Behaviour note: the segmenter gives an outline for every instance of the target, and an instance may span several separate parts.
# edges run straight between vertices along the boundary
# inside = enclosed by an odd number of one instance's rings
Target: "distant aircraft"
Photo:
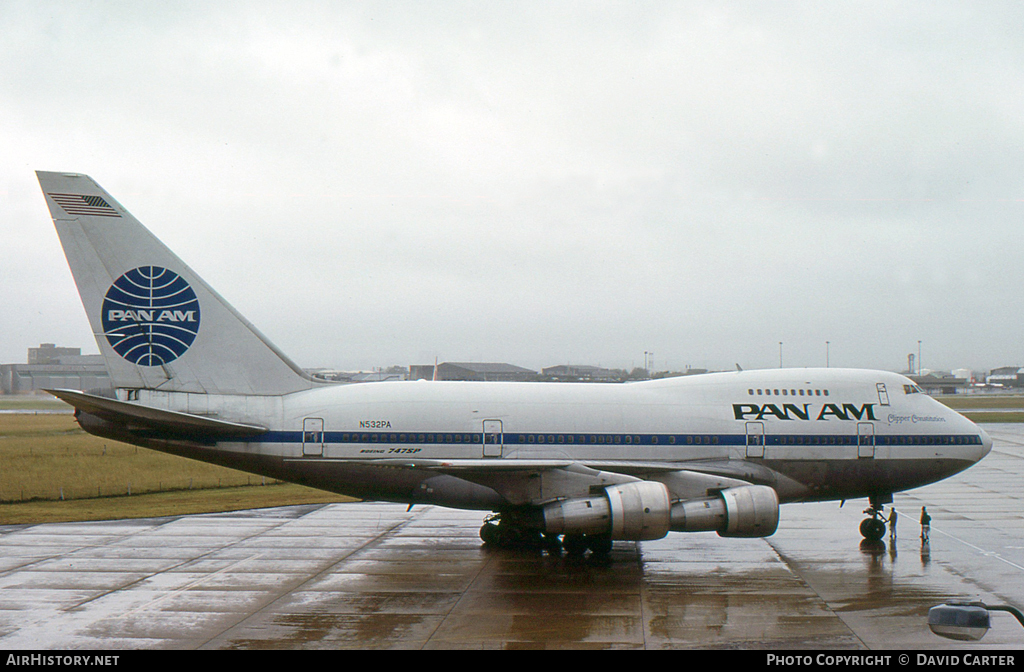
[[[989,452],[992,440],[972,422],[927,396],[907,377],[883,371],[827,369],[749,370],[620,384],[405,381],[355,384],[330,383],[309,377],[87,175],[41,172],[37,175],[114,388],[114,397],[58,388],[50,392],[75,407],[77,421],[87,432],[107,438],[364,499],[490,511],[480,535],[491,544],[548,543],[571,554],[608,553],[612,540],[652,540],[674,531],[715,531],[723,537],[761,537],[777,531],[780,503],[869,498],[869,516],[860,527],[866,538],[879,539],[885,530],[879,515],[894,493],[941,480],[974,464]]]

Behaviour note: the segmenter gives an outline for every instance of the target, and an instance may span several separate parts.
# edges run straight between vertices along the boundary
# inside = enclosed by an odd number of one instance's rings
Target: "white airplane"
[[[977,425],[929,397],[907,377],[882,371],[823,369],[742,371],[620,384],[402,381],[358,384],[329,383],[309,377],[87,175],[41,172],[36,173],[113,385],[114,397],[61,388],[50,392],[75,407],[77,422],[91,434],[364,499],[492,511],[480,533],[487,543],[561,543],[569,554],[607,553],[613,540],[652,540],[674,531],[715,531],[723,537],[769,536],[777,530],[781,503],[868,498],[870,505],[860,531],[871,540],[883,536],[882,505],[892,502],[892,493],[939,481],[972,465],[988,453],[993,442]]]

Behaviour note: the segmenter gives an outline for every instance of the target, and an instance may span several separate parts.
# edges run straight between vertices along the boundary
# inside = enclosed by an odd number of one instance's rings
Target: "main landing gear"
[[[547,551],[549,555],[561,556],[563,552],[570,558],[582,558],[588,550],[596,557],[606,557],[612,550],[612,541],[609,535],[565,534],[561,538],[557,535],[544,533],[523,523],[514,516],[503,517],[497,513],[488,516],[480,530],[480,537],[486,545],[497,548],[542,551]]]
[[[883,510],[883,505],[887,503],[892,503],[891,495],[884,498],[874,496],[869,498],[869,506],[863,513],[871,516],[860,523],[860,531],[866,540],[871,541],[879,541],[885,536],[886,525]]]

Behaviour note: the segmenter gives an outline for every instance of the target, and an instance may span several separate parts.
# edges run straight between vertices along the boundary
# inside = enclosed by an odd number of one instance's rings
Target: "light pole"
[[[829,358],[830,342],[826,340],[826,368],[829,368],[830,365]]]
[[[987,605],[981,602],[965,602],[952,601],[930,608],[928,615],[928,625],[934,634],[951,639],[963,641],[978,641],[987,633],[990,626],[989,611],[1001,611],[1010,613],[1024,626],[1024,616],[1019,609],[1008,605]]]
[[[779,341],[779,353],[780,365],[780,369],[783,368],[783,342]]]
[[[917,369],[917,375],[920,376],[921,374],[921,345],[922,341],[918,339],[918,346]]]

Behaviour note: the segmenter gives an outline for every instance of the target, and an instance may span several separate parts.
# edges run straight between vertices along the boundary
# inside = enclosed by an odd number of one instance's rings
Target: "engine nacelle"
[[[551,534],[608,534],[612,540],[630,540],[637,541],[659,539],[665,537],[671,527],[672,509],[668,491],[665,485],[650,481],[638,481],[606,487],[602,495],[569,499],[549,504],[543,508],[544,531]]]
[[[779,518],[779,501],[776,491],[768,486],[750,485],[724,489],[715,497],[687,500],[676,503],[671,510],[671,530],[676,531],[717,531],[722,537],[768,537],[776,531]]]

